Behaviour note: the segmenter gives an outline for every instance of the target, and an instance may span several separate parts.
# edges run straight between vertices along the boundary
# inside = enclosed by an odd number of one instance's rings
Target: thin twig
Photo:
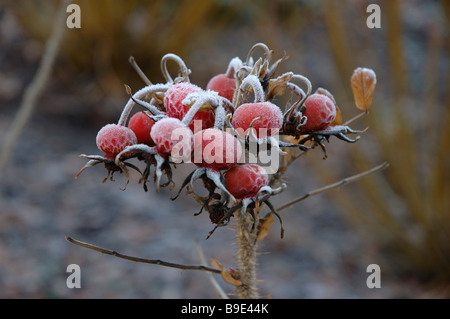
[[[210,272],[207,273],[207,274],[210,281],[216,291],[222,299],[229,299],[228,295],[226,294]],[[206,266],[207,264],[205,257],[201,248],[197,241],[195,242],[196,246],[197,253],[202,264]]]
[[[348,125],[358,119],[366,115],[368,115],[369,112],[367,110],[358,114],[352,118],[346,121],[343,125]]]
[[[67,4],[71,1],[61,1],[60,7],[57,10],[57,14],[52,29],[53,30],[46,44],[40,63],[39,67],[32,81],[25,91],[21,104],[12,124],[9,133],[1,150],[0,159],[0,174],[6,166],[10,155],[19,137],[30,117],[35,104],[47,81],[51,72],[53,64],[59,48],[62,37],[66,28],[64,21]]]
[[[127,255],[122,254],[118,252],[100,247],[95,245],[83,242],[72,238],[66,235],[66,240],[76,245],[93,250],[122,259],[129,260],[135,262],[159,265],[174,268],[185,270],[201,270],[220,274],[221,270],[217,268],[214,268],[202,265],[185,265],[163,261],[158,259],[148,259],[139,257],[135,257]]]
[[[329,190],[354,182],[359,179],[366,176],[382,170],[388,167],[390,165],[386,162],[385,162],[369,170],[363,172],[343,179],[337,182],[320,188],[307,193],[283,205],[277,209],[278,213],[281,210],[291,206],[294,204],[299,202],[307,198]]]
[[[148,78],[141,69],[138,65],[133,56],[130,56],[129,61],[133,68],[138,74],[147,86],[152,85],[151,81]]]

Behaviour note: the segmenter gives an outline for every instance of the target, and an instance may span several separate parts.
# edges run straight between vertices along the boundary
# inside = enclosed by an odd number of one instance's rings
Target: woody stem
[[[253,229],[254,222],[250,213],[241,211],[237,215],[236,233],[238,250],[237,255],[238,271],[242,284],[236,288],[240,299],[256,299],[259,297],[256,283],[256,264],[257,256],[256,247],[257,249],[256,240],[256,229]]]

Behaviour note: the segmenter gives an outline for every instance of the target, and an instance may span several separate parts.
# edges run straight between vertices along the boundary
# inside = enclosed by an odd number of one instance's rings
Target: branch
[[[158,259],[149,259],[131,256],[122,254],[112,250],[107,249],[94,245],[77,240],[70,237],[66,236],[66,240],[76,245],[93,250],[119,258],[141,263],[154,264],[174,268],[185,270],[201,270],[220,274],[222,269],[214,268],[202,265],[185,265],[168,262],[163,261]]]
[[[386,162],[385,162],[371,169],[361,173],[345,178],[337,182],[312,191],[305,194],[283,205],[276,210],[279,211],[286,208],[307,198],[329,190],[354,182],[361,178],[374,173],[382,170],[388,167],[390,165]]]

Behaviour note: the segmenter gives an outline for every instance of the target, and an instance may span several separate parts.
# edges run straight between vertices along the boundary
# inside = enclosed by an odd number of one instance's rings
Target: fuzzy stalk
[[[256,265],[257,267],[257,244],[256,237],[257,233],[253,226],[255,225],[251,214],[247,211],[240,211],[237,215],[236,233],[238,250],[237,253],[238,272],[240,276],[241,285],[236,287],[239,299],[257,299],[259,296],[257,286]]]

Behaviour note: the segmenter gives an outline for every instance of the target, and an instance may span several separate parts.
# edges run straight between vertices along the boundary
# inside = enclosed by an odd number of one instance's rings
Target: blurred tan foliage
[[[299,73],[316,68],[322,81],[327,81],[341,109],[344,120],[352,117],[357,110],[352,99],[350,77],[355,67],[368,67],[376,70],[378,81],[370,114],[357,124],[370,127],[356,147],[344,147],[350,163],[342,164],[339,169],[318,162],[314,159],[310,162],[323,182],[335,181],[350,172],[363,171],[384,160],[390,162],[390,168],[381,174],[361,180],[358,185],[330,193],[345,218],[363,234],[367,235],[386,258],[386,263],[398,274],[445,285],[450,284],[450,97],[450,79],[448,75],[450,1],[423,2],[394,0],[376,1],[382,9],[382,28],[371,30],[365,26],[367,2],[354,0],[336,1],[241,1],[195,0],[166,1],[158,0],[151,1],[77,0],[82,9],[82,30],[75,32],[68,32],[60,56],[68,70],[68,76],[82,72],[92,72],[104,91],[124,99],[123,82],[144,86],[128,63],[128,57],[133,55],[152,82],[161,81],[159,65],[160,58],[169,51],[188,59],[195,50],[211,48],[211,52],[218,52],[216,38],[230,30],[236,30],[235,39],[246,39],[248,31],[255,39],[242,45],[246,48],[258,41],[264,42],[281,54],[285,49],[295,57],[296,68]],[[10,3],[19,20],[32,36],[43,41],[48,36],[55,1],[23,1]],[[315,48],[324,46],[332,63],[324,75],[322,63],[312,66],[306,62],[307,56],[315,53]],[[225,69],[225,61],[220,61]]]
[[[65,72],[58,73],[62,80],[69,84],[75,80],[73,75],[92,74],[107,96],[124,96],[123,82],[136,85],[143,85],[128,63],[128,58],[133,55],[142,69],[149,75],[155,74],[158,78],[150,78],[155,82],[162,81],[159,63],[162,56],[169,51],[181,55],[187,54],[194,47],[189,47],[198,29],[205,25],[205,16],[209,16],[214,8],[214,1],[206,0],[173,1],[152,0],[154,1],[79,0],[72,2],[79,5],[81,9],[81,29],[67,30],[60,54],[60,68],[64,68]],[[10,1],[10,5],[21,24],[35,40],[44,42],[50,33],[52,19],[48,18],[53,16],[57,5],[57,1],[25,1]],[[204,30],[202,36],[208,36]]]
[[[348,148],[352,159],[351,164],[359,170],[367,169],[377,161],[386,160],[391,167],[381,174],[360,181],[357,187],[332,194],[344,216],[360,231],[373,241],[386,258],[386,266],[402,278],[414,279],[441,286],[448,290],[450,278],[450,78],[448,74],[449,38],[449,12],[450,5],[448,1],[435,2],[433,6],[427,7],[428,12],[405,1],[381,1],[383,20],[382,33],[377,37],[371,37],[370,32],[361,38],[357,28],[349,22],[359,20],[346,19],[345,10],[332,1],[328,1],[324,11],[330,43],[342,83],[349,84],[348,72],[358,66],[368,66],[380,71],[377,75],[380,86],[375,90],[374,104],[367,119],[369,130],[358,146]],[[319,171],[324,180],[334,180],[336,174],[326,165],[321,165]],[[414,25],[411,20],[419,17],[425,20],[416,20]],[[414,48],[414,40],[421,48]],[[416,34],[411,33],[411,28],[416,28]],[[355,1],[344,1],[347,5]],[[360,13],[364,19],[364,10]],[[371,53],[366,48],[373,48]]]

